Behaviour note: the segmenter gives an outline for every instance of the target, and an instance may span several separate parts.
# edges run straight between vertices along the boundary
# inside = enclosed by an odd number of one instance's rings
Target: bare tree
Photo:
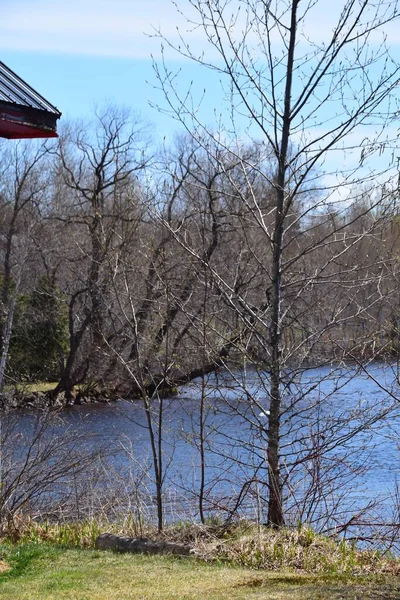
[[[17,527],[19,518],[42,515],[51,514],[55,506],[61,514],[62,507],[70,505],[77,483],[88,482],[90,476],[99,468],[109,453],[105,449],[105,441],[77,427],[72,430],[55,411],[39,412],[28,419],[22,419],[15,414],[3,410],[0,429],[0,473],[1,483],[0,506],[0,528]],[[76,507],[79,519],[79,498],[75,497]],[[64,518],[70,516],[65,509]]]
[[[221,2],[188,0],[188,20],[192,30],[202,30],[207,48],[197,55],[191,49],[189,33],[181,36],[179,47],[162,38],[182,56],[213,71],[226,83],[225,93],[230,97],[228,122],[224,131],[213,134],[213,128],[201,120],[189,94],[179,97],[175,74],[163,63],[154,65],[169,108],[220,166],[229,178],[219,157],[221,148],[230,153],[242,170],[240,184],[232,175],[230,183],[259,236],[258,247],[250,239],[247,249],[257,259],[266,295],[255,303],[244,290],[235,288],[232,273],[222,272],[194,246],[186,233],[170,227],[181,245],[199,262],[208,266],[214,284],[247,331],[245,347],[263,356],[268,369],[268,403],[267,454],[269,499],[268,521],[273,527],[284,524],[283,483],[281,471],[282,421],[287,414],[299,412],[299,397],[294,396],[287,407],[285,395],[290,386],[286,367],[317,360],[321,347],[329,348],[330,355],[341,360],[350,354],[340,338],[346,324],[373,313],[385,293],[390,294],[389,271],[382,261],[364,262],[355,251],[374,238],[381,220],[369,216],[393,196],[395,171],[388,172],[386,186],[382,188],[382,178],[389,169],[393,144],[390,127],[397,114],[396,92],[400,72],[386,45],[385,33],[400,17],[397,3],[347,0],[330,9],[333,16],[322,36],[317,29],[323,2],[293,0],[281,2],[242,0]],[[372,203],[352,218],[350,208],[377,182],[381,183]],[[243,137],[256,140],[264,150],[264,160],[255,160],[243,153]],[[268,189],[268,203],[252,182],[255,171]],[[367,220],[359,230],[351,225],[362,217]],[[320,318],[309,318],[315,306]]]
[[[74,274],[68,290],[70,347],[65,366],[55,393],[63,391],[70,397],[74,384],[88,378],[97,381],[101,380],[104,340],[107,335],[106,327],[107,297],[110,284],[108,265],[112,261],[111,254],[117,262],[120,245],[120,234],[125,225],[136,218],[132,211],[140,186],[138,182],[140,174],[149,160],[144,154],[144,127],[137,118],[132,119],[122,111],[110,107],[97,115],[92,129],[72,127],[61,135],[57,151],[62,187],[57,190],[56,205],[52,216],[68,228],[71,243],[75,246],[70,265]],[[86,339],[86,360],[78,356]]]

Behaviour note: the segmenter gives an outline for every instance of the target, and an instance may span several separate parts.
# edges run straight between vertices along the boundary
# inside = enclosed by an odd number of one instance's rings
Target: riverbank
[[[88,523],[81,525],[52,527],[36,524],[25,532],[16,544],[4,538],[0,548],[0,598],[26,600],[74,599],[79,600],[130,600],[137,598],[172,600],[213,600],[278,599],[282,600],[363,599],[387,598],[400,600],[400,562],[375,552],[363,552],[344,542],[338,542],[318,536],[306,528],[278,532],[242,523],[229,529],[186,525],[171,529],[164,534],[163,539],[187,541],[189,537],[196,552],[190,557],[155,556],[123,554],[93,549],[94,534],[98,531],[99,523],[92,523],[92,531]]]
[[[400,577],[400,557],[392,554],[388,548],[385,552],[358,547],[355,541],[348,541],[337,536],[328,537],[317,533],[310,527],[304,526],[275,529],[244,519],[229,523],[212,519],[209,524],[182,522],[166,526],[160,534],[154,525],[134,521],[129,517],[120,521],[96,518],[68,521],[61,520],[52,522],[26,519],[15,519],[3,533],[3,542],[14,544],[50,544],[55,547],[77,548],[94,550],[100,548],[99,541],[105,532],[128,538],[143,539],[156,542],[166,542],[188,549],[191,557],[209,563],[216,563],[245,568],[277,571],[284,570],[301,573],[344,576],[393,575]]]
[[[122,397],[116,391],[104,388],[76,389],[68,396],[63,392],[53,394],[57,384],[39,384],[41,383],[7,389],[0,394],[0,410],[41,410],[51,408],[59,409],[68,406],[77,406],[89,404],[107,403],[115,401]]]

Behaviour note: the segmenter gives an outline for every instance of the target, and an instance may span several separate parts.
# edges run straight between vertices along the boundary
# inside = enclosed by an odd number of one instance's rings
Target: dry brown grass
[[[207,561],[220,561],[252,569],[287,570],[306,573],[325,574],[343,574],[360,575],[388,573],[394,575],[400,575],[400,560],[376,551],[360,550],[355,544],[318,535],[311,529],[307,527],[276,530],[264,527],[260,529],[248,522],[242,522],[227,529],[223,527],[204,527],[189,525],[171,529],[165,533],[168,538],[191,544],[195,547],[196,555]]]
[[[4,573],[10,570],[11,568],[9,564],[6,561],[0,560],[0,574]]]

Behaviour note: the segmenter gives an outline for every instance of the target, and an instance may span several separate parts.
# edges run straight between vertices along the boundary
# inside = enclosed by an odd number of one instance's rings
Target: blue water
[[[301,373],[287,373],[282,410],[282,477],[285,483],[285,508],[289,524],[308,521],[323,530],[343,527],[351,518],[354,532],[364,522],[390,522],[397,518],[396,486],[399,469],[400,396],[396,366],[373,363],[364,370],[356,367],[324,367]],[[205,513],[226,517],[236,505],[240,514],[265,520],[268,496],[266,452],[268,419],[263,413],[268,410],[268,373],[227,373],[209,378],[205,389]],[[81,452],[105,445],[112,455],[103,459],[103,468],[93,465],[85,468],[84,480],[98,479],[91,489],[111,490],[117,480],[121,486],[120,498],[126,493],[132,510],[145,510],[154,515],[154,477],[146,416],[142,403],[121,400],[113,403],[71,407],[61,412],[62,421],[52,425],[46,435],[60,435],[66,431],[80,436]],[[166,520],[198,518],[198,499],[200,476],[199,431],[199,411],[202,386],[196,381],[180,390],[179,396],[162,400],[162,447]],[[32,434],[36,415],[18,413],[17,432],[28,440]],[[152,415],[156,436],[161,404],[153,401]],[[70,496],[82,491],[82,475],[72,491],[70,479],[64,483]]]

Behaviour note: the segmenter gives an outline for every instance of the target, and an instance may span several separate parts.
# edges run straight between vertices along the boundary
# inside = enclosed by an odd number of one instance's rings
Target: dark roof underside
[[[56,128],[57,119],[61,116],[60,112],[31,87],[0,61],[0,137],[4,137],[9,139],[57,137]]]

